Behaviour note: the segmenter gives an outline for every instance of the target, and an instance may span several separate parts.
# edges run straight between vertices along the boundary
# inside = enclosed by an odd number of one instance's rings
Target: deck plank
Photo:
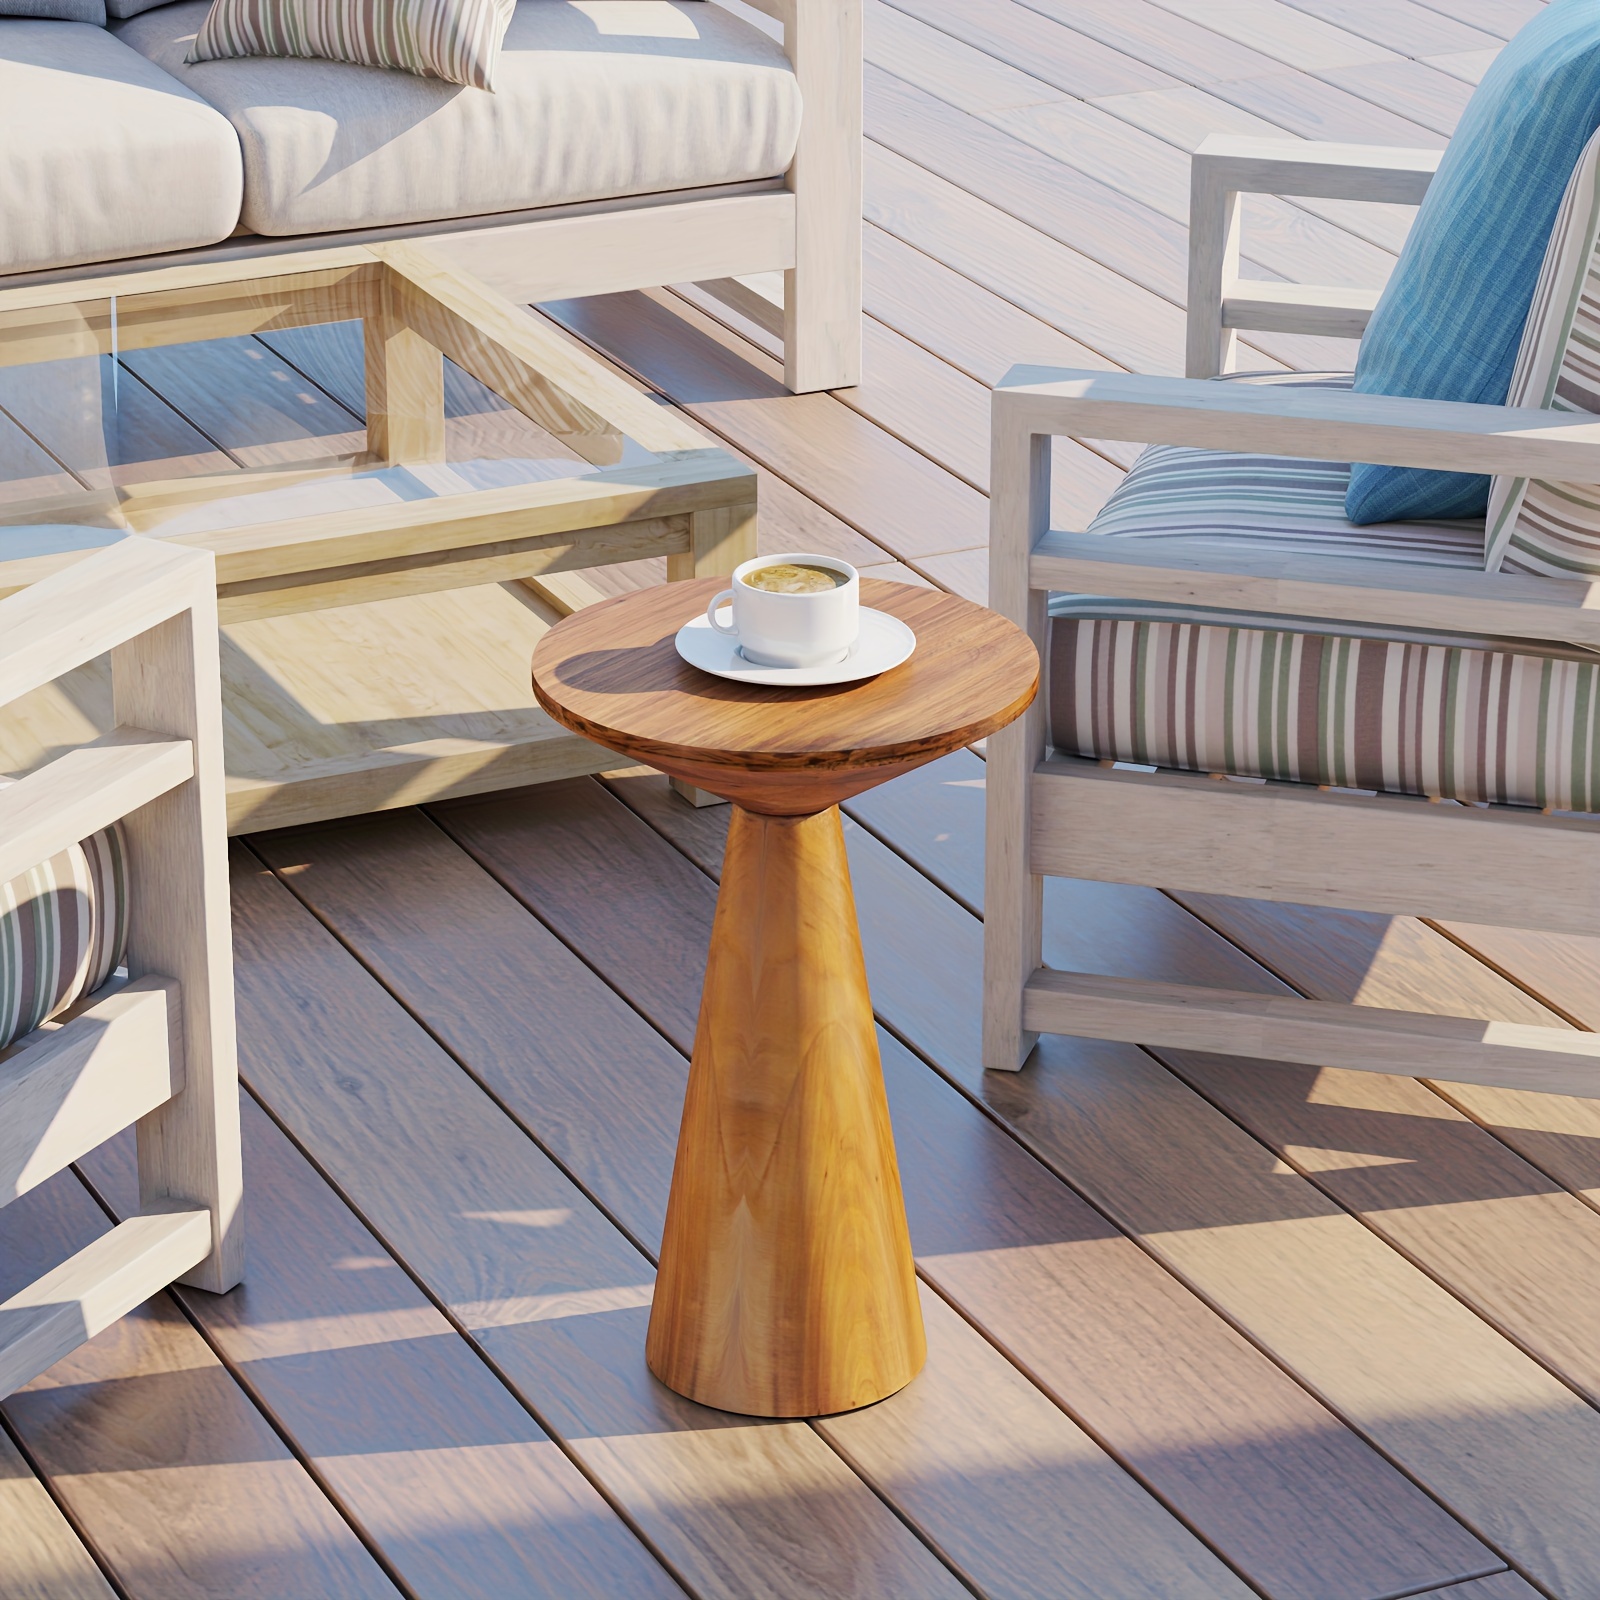
[[[3,1402],[7,1419],[132,1600],[283,1600],[284,1596],[326,1596],[330,1600],[392,1600],[398,1591],[316,1484],[167,1296],[160,1294]],[[7,1295],[110,1228],[110,1222],[70,1171],[59,1174],[0,1213],[0,1295]]]
[[[0,1600],[115,1600],[115,1591],[9,1435],[0,1428],[0,1526],[5,1540],[0,1550]]]
[[[365,449],[365,428],[358,418],[252,337],[239,337],[125,352],[123,362],[190,423],[245,467],[257,467],[318,458]]]
[[[224,1298],[182,1289],[177,1295],[263,1410],[309,1461],[417,1600],[573,1600],[623,1595],[663,1600],[682,1591],[624,1523],[257,1104],[245,1096],[243,1126],[252,1225],[246,1287]],[[84,1170],[119,1216],[137,1208],[137,1183],[131,1132],[87,1157]]]
[[[681,406],[691,416],[779,474],[850,525],[873,528],[872,537],[896,558],[919,566],[924,557],[987,544],[987,499],[948,471],[827,394],[789,395],[766,357],[685,304],[669,309],[660,296],[603,295],[541,307],[564,326],[602,347]]]
[[[990,204],[1176,306],[1183,306],[1187,285],[1187,226],[1107,183],[869,64],[867,130],[873,141]],[[1349,365],[1344,342],[1303,336],[1250,333],[1246,346],[1301,369]],[[1266,240],[1294,271],[1251,261],[1249,276],[1280,280],[1287,276],[1315,277],[1316,256],[1294,247],[1291,235]],[[1366,262],[1373,248],[1330,229],[1322,244],[1325,257],[1355,257],[1354,274],[1381,277],[1389,265]],[[1326,226],[1307,218],[1307,228]]]
[[[1301,1146],[1319,1184],[1439,1275],[1586,1395],[1600,1395],[1590,1333],[1596,1308],[1587,1302],[1600,1251],[1599,1101],[1444,1083],[1433,1094],[1403,1079],[1382,1085],[1361,1075],[1331,1070],[1295,1082],[1295,1069],[1236,1076],[1178,1062],[1184,1075],[1275,1144]],[[1195,897],[1196,911],[1257,951],[1298,988],[1316,997],[1560,1027],[1564,1015],[1546,1010],[1525,988],[1548,994],[1566,1016],[1589,1028],[1599,1019],[1600,941],[1452,924],[1453,942],[1413,919]],[[1430,1175],[1441,1200],[1426,1206],[1416,1191]]]
[[[966,1593],[812,1429],[801,1423],[758,1423],[697,1407],[657,1385],[643,1366],[643,1334],[653,1275],[649,1261],[358,964],[267,869],[237,852],[234,894],[243,1058],[250,1084],[360,1212],[370,1227],[445,1306],[551,1435],[561,1439],[691,1592],[702,1597],[874,1597],[910,1593],[954,1600]]]
[[[675,1133],[672,1117],[646,1123],[630,1107],[675,1109],[686,1071],[680,1054],[663,1064],[661,1039],[644,1052],[624,1046],[642,1026],[622,1001],[593,1002],[594,980],[539,923],[424,821],[399,815],[354,836],[347,830],[293,836],[294,883],[361,956],[634,1233],[652,1246],[661,1232]],[[943,1313],[931,1368],[907,1398],[823,1425],[894,1497],[988,1593],[1049,1595],[1243,1594],[1241,1589],[1072,1425],[963,1325]],[[1020,1520],[1003,1512],[1017,1487],[986,1453],[962,1468],[963,1441],[983,1434],[993,1406],[1019,1421],[1015,1471],[1037,1477],[1034,1514]],[[901,1070],[913,1090],[923,1080],[981,1133],[980,1144],[1005,1146],[1015,1162],[1032,1163],[903,1052]],[[587,999],[587,1024],[552,1017],[549,995],[574,980]],[[655,861],[634,860],[613,869],[649,872],[674,855],[635,823],[631,835],[654,846]],[[571,1068],[573,1045],[599,1061],[597,1081]],[[1076,1234],[1105,1235],[1104,1226],[1079,1208]],[[612,939],[634,922],[612,897]],[[1221,1505],[1213,1463],[1195,1477]],[[1047,1440],[1061,1453],[1052,1465],[1030,1453]],[[1153,1272],[1144,1257],[1128,1248],[1135,1277]],[[1230,1370],[1227,1349],[1206,1370]],[[1260,1392],[1258,1383],[1239,1383],[1240,1394]],[[546,978],[536,988],[526,981],[530,970]],[[1035,1182],[1060,1187],[1035,1167]],[[563,855],[583,842],[566,835]],[[605,1037],[620,1027],[622,1048]],[[538,807],[549,791],[523,799]],[[590,787],[590,799],[617,809]]]
[[[29,501],[56,494],[69,494],[84,486],[54,458],[7,413],[0,409],[0,509],[9,502]]]
[[[233,465],[229,458],[130,371],[116,366],[108,356],[0,369],[0,406],[87,486],[94,488],[195,474],[228,472]]]
[[[979,383],[993,388],[1014,364],[1025,362],[1115,370],[1102,356],[887,232],[869,224],[864,231],[865,299],[869,315]],[[1089,441],[1094,452],[1124,469],[1132,465],[1143,446],[1113,441]]]
[[[880,20],[869,30],[868,59],[882,69],[1028,143],[1103,184],[1108,184],[1181,224],[1187,224],[1189,200],[1186,153],[1116,115],[1118,105],[1185,91],[1174,89],[1088,101],[1067,96],[1011,65],[1004,92],[985,80],[996,64],[973,46],[875,0],[870,15]],[[1391,265],[1387,250],[1371,255],[1341,226],[1308,222],[1319,204],[1248,196],[1244,257],[1261,265],[1247,276],[1276,275],[1299,281],[1380,281]],[[1179,58],[1169,63],[1185,83],[1202,87],[1210,76],[1199,62],[1183,63],[1177,44],[1156,32],[1146,42],[1147,60],[1164,60],[1169,49]],[[1061,9],[1077,27],[1085,25],[1080,10],[1092,10],[1094,22],[1121,30],[1133,14],[1119,2],[1114,16],[1101,2],[1048,6],[1036,2],[1036,9]],[[1209,132],[1247,115],[1194,87],[1187,92],[1204,100]],[[1146,4],[1145,10],[1169,29],[1188,26]],[[1262,57],[1253,74],[1280,72],[1279,65]],[[1253,75],[1249,66],[1217,74],[1227,78]],[[1283,130],[1266,125],[1267,136],[1282,135]]]
[[[1449,138],[1473,91],[1473,85],[1423,62],[1400,60],[1328,71],[1318,75],[1323,80],[1378,105],[1391,108],[1422,126]]]
[[[1508,39],[1543,9],[1546,0],[1416,0],[1423,8],[1439,13],[1503,39]]]
[[[960,188],[879,145],[869,144],[865,155],[867,220],[1062,332],[1124,370],[1181,376],[1185,320],[1177,307]]]
[[[837,400],[944,467],[980,493],[988,494],[990,383],[972,380],[960,369],[869,315],[863,322],[863,371],[861,384],[835,393]],[[1052,487],[1052,520],[1056,527],[1084,527],[1122,480],[1123,466],[1066,438],[1057,442]],[[644,297],[685,322],[690,336],[709,332],[735,356],[764,368],[778,361],[762,332],[694,286],[680,286],[669,296],[647,291]],[[707,319],[720,323],[727,333],[710,330]],[[689,315],[678,309],[679,302],[691,307]]]
[[[993,58],[1020,69],[1074,97],[1086,98],[1168,87],[1175,81],[1171,75],[1098,41],[1066,30],[1049,18],[1010,0],[889,0],[899,8],[964,41]]]
[[[1409,0],[1283,0],[1289,7],[1382,45],[1402,55],[1417,58],[1446,53],[1499,48],[1503,39]]]
[[[1335,1593],[1382,1593],[1495,1565],[1380,1463],[1334,1426],[1292,1385],[1133,1250],[961,1098],[886,1035],[885,1056],[916,1248],[939,1258],[929,1278],[1114,1449],[1255,1578],[1280,1594]],[[435,808],[447,828],[682,1047],[689,1043],[711,912],[709,884],[697,869],[666,851],[622,808],[598,803],[593,784],[573,783],[509,798]],[[403,977],[437,1025],[470,1030],[486,1007],[471,988],[471,959],[459,977],[432,973],[412,961]],[[667,797],[660,779],[638,781],[699,858],[715,869],[725,811],[690,811]],[[1173,1445],[1175,1418],[1209,1414],[1213,1405],[1235,1419],[1225,1451],[1191,1456]],[[407,893],[399,873],[390,876],[389,895]],[[857,874],[864,922],[871,897]],[[1077,1333],[1066,1349],[1059,1334],[1069,1324]],[[643,944],[623,930],[648,927]]]
[[[979,1074],[946,1042],[924,1050],[1009,1122],[1032,1148],[1119,1222],[1509,1557],[1564,1595],[1600,1593],[1600,1521],[1577,1485],[1600,1466],[1600,1414],[1289,1166],[1146,1054],[1130,1047],[1047,1037],[1027,1071],[1017,1076]],[[1046,907],[1047,959],[1053,965],[1103,966],[1103,936],[1095,923],[1061,917],[1059,905]],[[1581,1224],[1568,1213],[1565,1249],[1582,1260],[1588,1248]],[[952,935],[930,930],[931,907],[918,903],[924,947],[944,944]],[[1491,1270],[1461,1234],[1443,1228],[1481,1275]],[[1275,980],[1259,969],[1236,987],[1268,988]],[[982,834],[968,825],[968,850],[979,856]],[[1457,1196],[1446,1189],[1435,1196],[1444,1211]],[[1168,978],[1201,981],[1181,968]],[[965,1009],[977,1011],[975,989]]]

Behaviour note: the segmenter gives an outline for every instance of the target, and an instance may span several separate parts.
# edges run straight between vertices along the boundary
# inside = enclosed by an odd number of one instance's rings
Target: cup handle
[[[714,630],[731,637],[737,637],[739,631],[735,625],[724,626],[718,621],[717,612],[724,602],[732,602],[735,592],[730,588],[720,592],[712,598],[707,608],[707,619]]]

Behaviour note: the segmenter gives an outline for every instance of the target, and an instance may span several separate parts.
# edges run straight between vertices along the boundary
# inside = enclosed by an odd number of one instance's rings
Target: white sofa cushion
[[[229,236],[238,223],[243,177],[238,139],[226,119],[197,96],[101,28],[75,22],[0,18],[0,274],[39,270],[209,244]]]
[[[301,59],[245,59],[187,64],[183,58],[207,11],[206,0],[184,0],[118,24],[117,35],[223,112],[238,130],[245,161],[244,223],[258,234],[287,235],[469,216],[582,200],[649,193],[776,176],[789,166],[798,136],[801,97],[787,57],[768,36],[706,0],[520,0],[505,38],[492,93],[370,67]]]

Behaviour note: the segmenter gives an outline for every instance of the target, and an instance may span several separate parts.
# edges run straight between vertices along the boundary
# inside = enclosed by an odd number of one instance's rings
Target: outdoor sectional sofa
[[[255,58],[185,64],[187,46],[207,13],[206,0],[178,0],[99,28],[84,23],[0,17],[0,288],[183,262],[198,263],[376,240],[428,236],[430,252],[519,302],[699,281],[785,338],[787,384],[797,392],[850,385],[859,380],[861,0],[755,0],[742,17],[710,0],[520,0],[509,27],[493,93],[393,71],[311,59]],[[782,42],[758,24],[757,11],[781,22]]]

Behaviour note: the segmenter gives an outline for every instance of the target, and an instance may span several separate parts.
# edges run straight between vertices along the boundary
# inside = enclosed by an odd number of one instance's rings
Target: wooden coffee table
[[[663,555],[672,579],[724,574],[755,551],[756,475],[673,411],[640,394],[589,351],[412,240],[145,270],[0,292],[0,596],[30,584],[129,533],[211,551],[218,585],[230,832],[277,827],[597,771],[608,756],[551,721],[532,701],[522,666],[543,631],[592,592],[583,570]],[[24,772],[111,727],[109,669],[99,661],[0,714],[0,772]]]
[[[899,1390],[925,1360],[923,1326],[837,803],[995,731],[1022,713],[1037,693],[1038,657],[1024,633],[991,611],[938,591],[864,579],[861,603],[895,614],[917,633],[917,651],[906,664],[865,683],[818,689],[746,687],[699,672],[677,657],[673,635],[721,586],[717,580],[676,584],[592,606],[556,625],[533,652],[534,694],[550,716],[593,741],[734,801],[646,1350],[650,1370],[675,1391],[719,1409],[764,1416],[818,1416],[863,1406]]]

